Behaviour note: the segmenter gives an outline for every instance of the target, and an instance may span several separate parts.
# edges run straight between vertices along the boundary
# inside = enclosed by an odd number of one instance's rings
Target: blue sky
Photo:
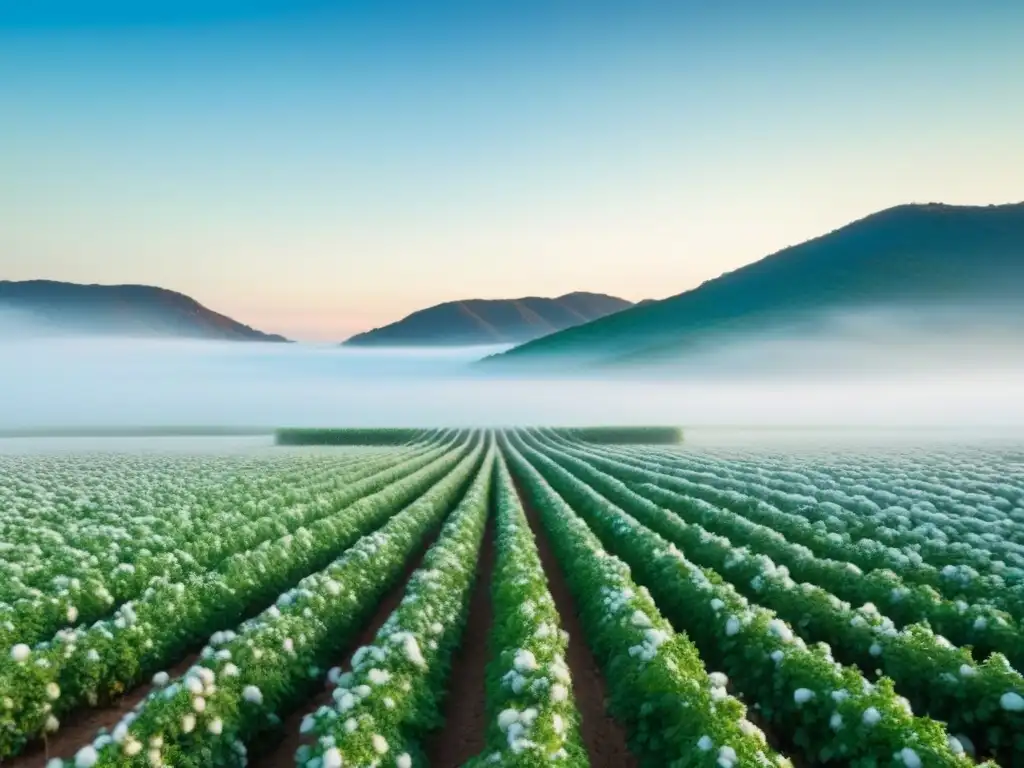
[[[52,278],[85,282],[158,284],[184,292],[251,325],[301,338],[337,339],[442,300],[594,290],[637,299],[673,295],[718,274],[892,204],[914,201],[987,204],[1023,200],[1024,4],[1009,2],[702,2],[322,2],[296,1],[0,2],[0,279]]]

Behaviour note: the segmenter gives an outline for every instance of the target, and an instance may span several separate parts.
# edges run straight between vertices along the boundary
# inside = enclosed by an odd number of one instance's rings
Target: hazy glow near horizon
[[[0,356],[17,374],[0,382],[0,428],[127,426],[461,426],[647,424],[777,426],[796,427],[850,425],[873,427],[943,426],[1011,430],[1018,438],[1024,421],[1024,365],[993,366],[991,361],[964,366],[936,353],[931,367],[897,371],[887,364],[857,374],[820,372],[812,377],[803,370],[737,375],[725,361],[704,360],[698,375],[675,375],[665,378],[613,378],[535,379],[485,375],[467,365],[490,350],[480,348],[443,350],[351,350],[323,345],[77,339],[0,342]]]
[[[84,282],[155,284],[188,293],[208,306],[259,328],[300,338],[336,340],[442,300],[598,291],[633,299],[660,298],[876,210],[904,202],[994,203],[1019,201],[1023,165],[1024,61],[1022,4],[866,0],[855,4],[741,0],[730,4],[633,2],[480,4],[459,2],[324,3],[317,0],[158,0],[148,3],[48,1],[0,8],[0,279],[48,278]]]

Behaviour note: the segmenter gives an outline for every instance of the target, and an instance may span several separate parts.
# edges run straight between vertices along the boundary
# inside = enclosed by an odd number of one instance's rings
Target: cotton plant
[[[407,507],[402,503],[406,496],[393,490],[363,506],[364,516],[351,512],[346,519],[352,531],[382,516],[386,521],[382,528],[361,538],[324,570],[311,575],[280,595],[275,604],[233,631],[215,632],[200,655],[200,663],[176,681],[157,672],[153,690],[123,725],[131,738],[130,751],[136,741],[150,748],[128,756],[124,743],[102,732],[89,748],[97,753],[97,765],[152,764],[154,749],[168,766],[232,766],[244,764],[244,746],[256,733],[279,726],[277,708],[297,704],[321,674],[320,663],[346,636],[354,633],[432,525],[449,509],[479,463],[480,450],[466,454],[456,452],[453,464],[444,464],[410,482],[408,493],[427,492]],[[281,542],[280,548],[263,548],[257,561],[264,566],[263,580],[273,571],[294,572],[288,558],[303,564],[313,546],[337,546],[337,539],[316,538],[302,534]],[[260,586],[251,569],[233,569],[237,577]]]
[[[405,768],[422,764],[422,738],[440,723],[440,704],[443,700],[451,658],[460,641],[487,516],[495,456],[492,448],[462,501],[447,520],[437,540],[407,584],[403,600],[382,625],[371,644],[358,649],[351,659],[351,670],[331,669],[332,703],[306,715],[300,727],[301,732],[315,737],[315,742],[301,747],[296,756],[297,764],[311,768],[348,765],[395,766]]]
[[[578,607],[588,643],[602,667],[611,697],[611,712],[625,726],[637,756],[651,764],[724,768],[749,765],[790,766],[789,760],[771,749],[762,731],[746,718],[746,707],[727,692],[727,678],[719,672],[708,673],[695,647],[663,617],[647,590],[633,582],[628,565],[606,551],[589,527],[528,461],[536,458],[528,450],[522,455],[513,447],[509,449],[515,468],[523,480],[565,572]]]
[[[514,487],[504,457],[498,463],[495,500],[496,558],[491,591],[494,619],[489,645],[493,655],[488,665],[486,706],[489,719],[485,751],[471,762],[471,766],[526,766],[553,763],[569,766],[587,765],[579,734],[579,714],[574,700],[571,676],[566,660],[568,636],[561,626],[532,533]]]
[[[546,455],[527,447],[526,455],[598,535],[634,569],[634,577],[649,585],[662,610],[690,633],[706,662],[717,665],[774,726],[794,734],[794,741],[807,755],[847,760],[890,760],[894,753],[910,748],[929,766],[968,766],[971,760],[955,746],[939,722],[914,716],[907,702],[894,691],[891,680],[883,678],[873,685],[855,668],[838,664],[825,644],[809,646],[789,626],[770,611],[749,602],[714,571],[697,567],[676,547],[620,509]],[[843,723],[861,722],[863,729],[833,728],[833,715],[839,715]],[[878,722],[869,726],[860,719],[868,709],[880,715]]]

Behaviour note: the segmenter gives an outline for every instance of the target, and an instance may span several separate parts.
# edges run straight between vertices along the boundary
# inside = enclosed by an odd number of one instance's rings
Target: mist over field
[[[328,345],[201,342],[82,338],[0,338],[4,375],[0,381],[0,429],[113,426],[400,426],[550,424],[649,424],[776,426],[928,426],[1007,427],[1024,425],[1024,356],[1014,335],[958,336],[954,329],[917,338],[904,322],[898,335],[878,317],[844,320],[851,332],[751,338],[692,353],[680,367],[657,373],[622,368],[556,378],[491,371],[472,363],[501,349],[479,347],[447,349],[351,349]]]

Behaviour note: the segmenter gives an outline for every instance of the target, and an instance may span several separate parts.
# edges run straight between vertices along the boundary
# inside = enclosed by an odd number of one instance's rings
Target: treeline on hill
[[[408,444],[426,439],[431,430],[406,428],[282,428],[275,431],[276,444],[294,446],[334,445],[339,446],[386,446]],[[608,427],[554,428],[547,431],[562,438],[597,444],[677,444],[683,442],[683,431],[681,427],[661,426],[612,426]]]
[[[612,444],[675,444],[683,442],[683,431],[681,427],[667,426],[609,426],[608,427],[556,428],[551,430],[560,436],[591,443]]]
[[[282,428],[275,431],[275,440],[277,445],[300,446],[328,445],[341,446],[383,446],[407,444],[423,439],[431,430],[408,428]]]

